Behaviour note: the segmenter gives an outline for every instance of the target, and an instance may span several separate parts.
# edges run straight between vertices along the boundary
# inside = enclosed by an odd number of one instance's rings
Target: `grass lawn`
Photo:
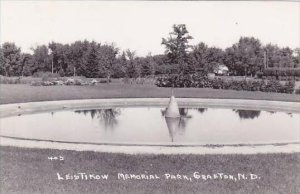
[[[100,84],[96,86],[33,86],[22,84],[0,84],[0,104],[15,103],[36,101],[59,100],[82,99],[111,98],[136,98],[169,97],[171,93],[171,88],[161,88],[149,85],[134,85],[118,83],[112,83],[108,84]],[[268,100],[287,101],[295,101],[300,102],[300,95],[292,94],[271,93],[227,90],[218,90],[207,88],[176,88],[174,91],[176,97],[180,97],[213,98],[221,98],[244,99]]]
[[[0,177],[1,193],[219,193],[217,194],[226,193],[230,194],[235,193],[289,193],[294,194],[299,193],[300,189],[299,179],[300,180],[300,154],[275,154],[241,155],[204,155],[200,156],[192,155],[132,155],[84,152],[52,150],[26,149],[7,147],[1,147],[0,158],[1,166]],[[98,174],[108,174],[108,180],[58,180],[57,173],[62,177],[69,173],[73,175],[77,173]],[[216,173],[223,173],[229,175],[238,176],[238,173],[245,174],[248,178],[235,181],[227,179],[206,180],[193,178],[194,171],[200,174],[209,175]],[[128,180],[118,179],[118,173],[139,174],[156,174],[161,178],[154,180]],[[166,173],[175,175],[179,174],[191,177],[191,181],[183,179],[172,180],[164,178]],[[50,156],[61,156],[65,159],[61,161],[52,161],[47,158]],[[261,178],[250,180],[249,173],[254,174]]]
[[[287,193],[294,194],[300,192],[300,154],[274,154],[238,155],[132,155],[90,152],[84,152],[41,149],[28,149],[2,146],[0,150],[0,193],[111,193],[215,193],[219,194],[226,193]],[[37,86],[0,84],[0,104],[38,101],[80,99],[147,97],[169,97],[171,93],[171,88],[160,88],[148,85],[133,85],[116,83],[93,86]],[[289,101],[300,101],[300,95],[239,91],[190,88],[175,88],[175,96],[181,97],[218,98],[251,99]],[[68,174],[73,175],[77,173],[98,174],[109,174],[108,180],[58,180],[57,173],[64,177]],[[238,173],[243,174],[249,178],[235,181],[226,179],[206,180],[193,178],[194,171],[204,175],[212,175],[218,173],[223,173],[237,177]],[[124,180],[116,178],[118,173],[139,174],[156,174],[161,178],[156,180]],[[191,178],[191,180],[173,180],[165,179],[165,173],[177,175],[184,175]],[[65,160],[58,160],[52,161],[47,158],[50,156],[63,156]],[[249,173],[257,175],[261,179],[250,180]]]

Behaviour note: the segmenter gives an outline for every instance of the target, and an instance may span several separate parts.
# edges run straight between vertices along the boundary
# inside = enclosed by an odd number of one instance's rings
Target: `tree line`
[[[165,47],[165,54],[153,55],[149,54],[144,57],[137,56],[135,52],[131,50],[122,50],[113,44],[103,44],[87,40],[74,42],[70,44],[64,44],[52,42],[47,45],[39,45],[32,49],[32,54],[22,52],[20,48],[14,42],[6,42],[0,45],[0,75],[9,76],[31,76],[39,72],[50,72],[58,74],[61,76],[75,76],[116,78],[127,77],[131,78],[142,77],[152,75],[190,73],[201,71],[210,72],[218,64],[223,64],[229,67],[230,74],[235,75],[254,75],[258,72],[262,71],[266,64],[268,68],[291,68],[300,67],[300,48],[294,50],[288,47],[280,47],[274,44],[263,45],[259,39],[252,37],[241,37],[238,42],[225,49],[214,47],[210,47],[202,41],[196,45],[190,45],[188,41],[192,38],[184,24],[173,25],[173,31],[169,34],[168,38],[162,38],[162,43]]]

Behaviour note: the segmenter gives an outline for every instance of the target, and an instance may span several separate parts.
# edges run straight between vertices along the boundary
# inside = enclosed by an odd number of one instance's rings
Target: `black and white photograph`
[[[300,1],[139,1],[27,0],[0,0],[0,194],[7,194],[149,194],[253,194],[300,194]]]

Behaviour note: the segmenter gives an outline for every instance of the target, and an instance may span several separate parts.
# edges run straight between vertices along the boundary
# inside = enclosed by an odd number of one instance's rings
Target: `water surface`
[[[109,143],[150,144],[191,144],[195,145],[216,144],[259,144],[300,142],[300,115],[281,112],[272,112],[249,110],[240,110],[207,108],[180,108],[181,117],[176,119],[164,117],[165,108],[151,107],[132,107],[128,108],[101,109],[81,110],[73,110],[15,116],[0,119],[0,135],[3,136],[31,139],[69,142],[102,143]]]

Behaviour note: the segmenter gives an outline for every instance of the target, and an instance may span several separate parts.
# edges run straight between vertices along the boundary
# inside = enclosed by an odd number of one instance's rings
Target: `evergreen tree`
[[[87,62],[87,66],[85,74],[86,77],[93,78],[98,77],[98,65],[97,52],[96,45],[92,45],[88,58]]]

